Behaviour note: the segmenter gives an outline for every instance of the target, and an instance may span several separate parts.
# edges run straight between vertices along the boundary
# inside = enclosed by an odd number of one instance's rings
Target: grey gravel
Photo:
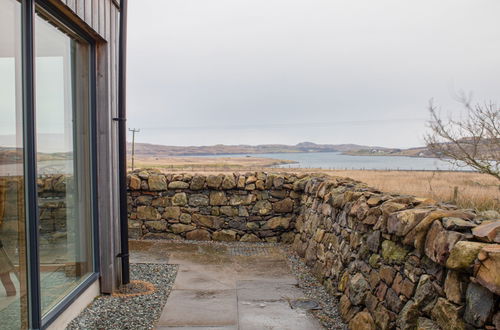
[[[347,325],[343,323],[337,308],[338,304],[338,299],[327,292],[323,286],[312,274],[311,270],[295,252],[288,246],[283,246],[283,250],[286,255],[293,274],[297,278],[299,286],[308,298],[318,303],[321,309],[308,311],[317,318],[326,329],[348,329]]]
[[[130,297],[101,296],[97,298],[76,318],[68,325],[67,329],[153,329],[157,321],[166,302],[174,282],[177,272],[178,266],[165,264],[149,264],[131,264],[131,279],[146,281],[155,285],[156,290],[153,294]]]

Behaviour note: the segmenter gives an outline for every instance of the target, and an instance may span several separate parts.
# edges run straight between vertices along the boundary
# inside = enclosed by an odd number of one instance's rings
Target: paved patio
[[[157,325],[158,330],[190,329],[201,330],[218,329],[222,330],[237,329],[245,330],[278,329],[302,330],[307,329],[323,329],[317,320],[304,310],[291,308],[290,301],[305,299],[304,293],[296,286],[297,282],[289,269],[284,255],[277,246],[237,243],[229,245],[210,243],[183,243],[164,241],[130,241],[131,262],[146,262],[178,264],[179,270],[172,290]]]

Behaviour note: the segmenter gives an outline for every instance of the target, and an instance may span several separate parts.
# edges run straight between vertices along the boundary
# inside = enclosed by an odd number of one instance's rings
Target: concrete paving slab
[[[291,309],[289,300],[306,298],[304,294],[296,285],[297,281],[291,272],[285,257],[279,249],[273,246],[251,245],[228,245],[199,242],[201,244],[162,241],[134,242],[132,246],[132,258],[146,262],[149,254],[152,260],[161,261],[168,253],[168,263],[179,265],[178,273],[172,290],[158,322],[156,330],[231,330],[235,329],[252,330],[274,329],[279,330],[309,330],[324,329],[312,315],[301,309]]]
[[[298,283],[295,277],[291,273],[287,262],[283,259],[270,259],[264,258],[261,260],[252,260],[253,262],[244,261],[240,260],[236,261],[234,267],[238,280],[258,280],[271,282],[275,281],[283,283],[294,284]]]
[[[178,271],[176,280],[174,283],[173,289],[182,290],[221,290],[236,289],[236,282],[234,272],[229,267],[225,266],[189,265],[180,265]]]
[[[250,281],[238,281],[236,285],[238,300],[251,301],[275,301],[280,300],[287,301],[293,299],[298,299],[305,298],[304,293],[299,288],[292,284],[277,282],[262,281],[256,280],[252,280]]]
[[[200,326],[209,327],[232,326],[237,326],[237,300],[235,290],[172,290],[158,322],[156,326],[198,327]]]
[[[266,329],[281,330],[319,330],[323,328],[318,321],[304,311],[291,309],[290,305],[285,301],[264,301],[260,302],[250,301],[238,301],[239,330],[262,330]]]

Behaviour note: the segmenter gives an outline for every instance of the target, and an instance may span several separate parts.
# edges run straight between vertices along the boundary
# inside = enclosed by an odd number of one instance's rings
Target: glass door
[[[0,0],[0,328],[17,329],[40,326],[41,321],[48,322],[62,310],[64,303],[83,290],[87,284],[97,278],[94,245],[94,210],[93,199],[95,188],[93,168],[93,109],[91,84],[95,77],[92,55],[94,51],[91,42],[78,33],[53,15],[51,7],[45,2],[40,2],[43,7],[35,7],[35,0]]]
[[[42,10],[38,10],[35,19],[35,41],[36,131],[38,198],[40,233],[39,237],[41,305],[42,316],[46,314],[88,277],[93,271],[93,218],[91,194],[92,185],[90,117],[90,47],[89,43]]]

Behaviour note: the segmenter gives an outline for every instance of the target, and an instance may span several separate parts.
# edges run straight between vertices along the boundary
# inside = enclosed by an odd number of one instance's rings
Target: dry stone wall
[[[129,230],[133,238],[183,238],[199,240],[293,242],[293,247],[306,262],[331,294],[340,298],[339,307],[342,318],[353,329],[500,329],[500,220],[484,218],[471,210],[460,210],[454,206],[412,196],[388,195],[350,179],[307,175],[256,173],[217,175],[164,174],[148,171],[137,171],[129,174]]]
[[[67,215],[72,212],[72,207],[67,202],[71,197],[70,192],[73,190],[66,187],[73,184],[73,177],[65,175],[48,175],[37,178],[38,203],[40,227],[40,233],[42,240],[52,240],[64,237],[67,231]],[[23,222],[24,212],[24,181],[22,177],[16,176],[0,178],[0,228],[3,240],[9,240],[16,241],[18,238],[19,226]]]
[[[452,205],[438,204],[431,200],[406,196],[387,195],[354,181],[346,179],[315,179],[308,181],[301,202],[301,210],[297,219],[295,228],[297,232],[293,246],[331,293],[340,297],[339,309],[343,319],[353,329],[468,329],[476,328],[500,329],[499,295],[500,287],[500,221],[483,219],[470,210],[459,210]]]
[[[225,241],[270,242],[291,242],[294,237],[293,229],[300,202],[301,195],[298,191],[304,188],[306,181],[305,176],[267,174],[262,172],[256,173],[216,175],[164,174],[152,171],[136,171],[128,175],[129,196],[129,236],[135,238],[160,238]]]

